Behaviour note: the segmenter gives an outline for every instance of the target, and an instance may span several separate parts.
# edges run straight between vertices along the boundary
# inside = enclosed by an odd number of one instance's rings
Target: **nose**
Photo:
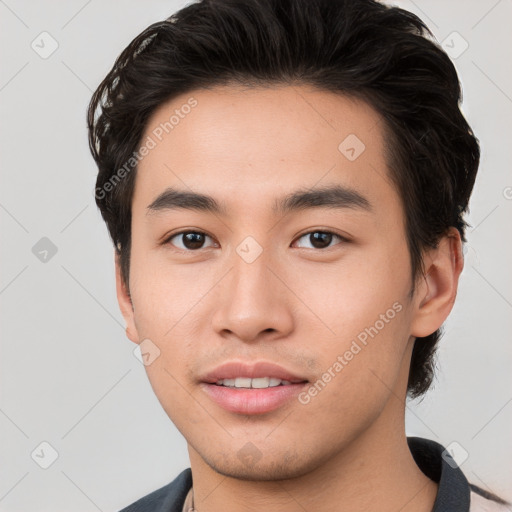
[[[264,250],[260,256],[253,261],[245,259],[237,253],[233,253],[232,264],[230,270],[219,285],[215,299],[217,303],[212,322],[215,332],[224,337],[232,336],[246,342],[251,342],[263,338],[267,339],[284,337],[290,334],[294,327],[293,310],[293,294],[289,287],[288,278],[283,268],[272,260],[268,251]]]

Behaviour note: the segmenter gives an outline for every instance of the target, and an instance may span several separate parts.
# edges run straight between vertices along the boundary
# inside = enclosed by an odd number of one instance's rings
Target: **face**
[[[149,149],[139,165],[132,206],[132,236],[130,282],[132,307],[120,286],[118,293],[130,336],[147,354],[147,374],[163,409],[188,441],[189,449],[219,473],[249,479],[289,478],[309,472],[343,450],[382,416],[392,392],[404,397],[413,335],[421,335],[417,317],[419,299],[410,299],[411,273],[401,202],[386,169],[381,119],[367,104],[303,86],[247,89],[226,86],[184,95],[160,107],[150,119],[143,140]],[[277,383],[264,377],[293,381],[274,388],[245,388]],[[214,381],[239,375],[240,380],[216,385]],[[236,364],[224,372],[218,368],[229,361]],[[193,197],[197,193],[212,199]]]

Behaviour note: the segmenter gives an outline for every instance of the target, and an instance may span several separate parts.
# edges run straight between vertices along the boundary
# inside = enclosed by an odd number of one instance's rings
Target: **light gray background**
[[[2,63],[0,67],[0,149],[2,184],[0,192],[1,250],[0,300],[2,308],[0,374],[0,511],[114,511],[171,480],[189,464],[185,442],[161,408],[150,387],[143,367],[133,355],[134,344],[127,340],[115,296],[112,247],[93,199],[96,168],[87,148],[85,110],[92,93],[123,48],[148,24],[166,17],[186,3],[178,1],[56,1],[0,0],[0,30]],[[464,112],[482,144],[482,162],[471,204],[469,240],[459,294],[439,351],[439,371],[436,386],[421,403],[408,404],[407,433],[432,438],[446,445],[455,442],[455,458],[468,454],[461,467],[471,481],[512,499],[512,438],[511,333],[512,327],[512,250],[510,222],[512,211],[512,178],[510,167],[512,96],[512,38],[508,27],[512,16],[512,0],[434,1],[406,0],[395,3],[418,14],[430,26],[439,41],[446,41],[454,55],[469,47],[454,59],[464,86]],[[33,40],[40,47],[43,30],[59,43],[56,51],[45,60],[30,47]],[[48,237],[58,249],[42,263],[31,250],[42,237]],[[51,462],[51,449],[39,444],[46,440],[59,454],[49,469],[42,469],[31,456],[41,464]],[[46,39],[43,47],[48,51],[51,41]]]

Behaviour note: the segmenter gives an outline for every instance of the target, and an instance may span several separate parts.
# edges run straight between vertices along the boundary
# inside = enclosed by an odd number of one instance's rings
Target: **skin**
[[[344,510],[431,511],[438,487],[418,469],[407,446],[404,419],[407,380],[414,338],[429,335],[442,325],[452,308],[463,263],[459,233],[451,228],[436,248],[424,254],[426,274],[418,280],[414,296],[410,298],[411,272],[401,200],[387,173],[380,116],[365,103],[305,86],[243,89],[232,85],[184,94],[161,106],[149,120],[144,138],[192,96],[198,103],[139,164],[132,206],[132,239],[129,295],[116,260],[118,300],[127,325],[127,335],[135,344],[149,338],[161,353],[145,370],[161,405],[187,441],[193,477],[195,509],[200,512],[295,511],[313,510],[325,512]],[[200,387],[200,377],[226,360],[272,361],[315,383],[365,328],[371,326],[397,301],[403,309],[306,405],[294,399],[271,413],[250,416],[226,411],[211,400]],[[294,190],[336,184],[355,189],[371,202],[371,211],[354,208],[333,209],[322,207],[276,216],[271,209],[273,200]],[[181,209],[149,213],[147,208],[161,192],[170,186],[210,195],[225,205],[227,216]],[[367,147],[355,161],[349,161],[337,148],[349,134],[355,134]],[[235,248],[249,235],[262,247],[262,254],[250,264],[240,257]],[[187,249],[183,236],[168,238],[183,229],[207,233],[202,249]],[[329,231],[347,237],[348,242],[334,237],[324,248],[315,248],[308,233]],[[238,453],[249,441],[256,456],[250,463]]]

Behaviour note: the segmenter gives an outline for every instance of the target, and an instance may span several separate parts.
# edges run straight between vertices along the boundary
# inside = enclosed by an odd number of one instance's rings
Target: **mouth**
[[[299,394],[309,381],[296,375],[280,366],[273,363],[263,362],[249,364],[238,361],[233,361],[216,368],[201,379],[200,386],[212,401],[229,412],[248,415],[268,413],[281,407]]]
[[[214,385],[239,389],[264,389],[295,384],[308,381],[302,380],[296,380],[292,381],[271,377],[259,377],[257,378],[241,377],[229,379],[219,379]]]

